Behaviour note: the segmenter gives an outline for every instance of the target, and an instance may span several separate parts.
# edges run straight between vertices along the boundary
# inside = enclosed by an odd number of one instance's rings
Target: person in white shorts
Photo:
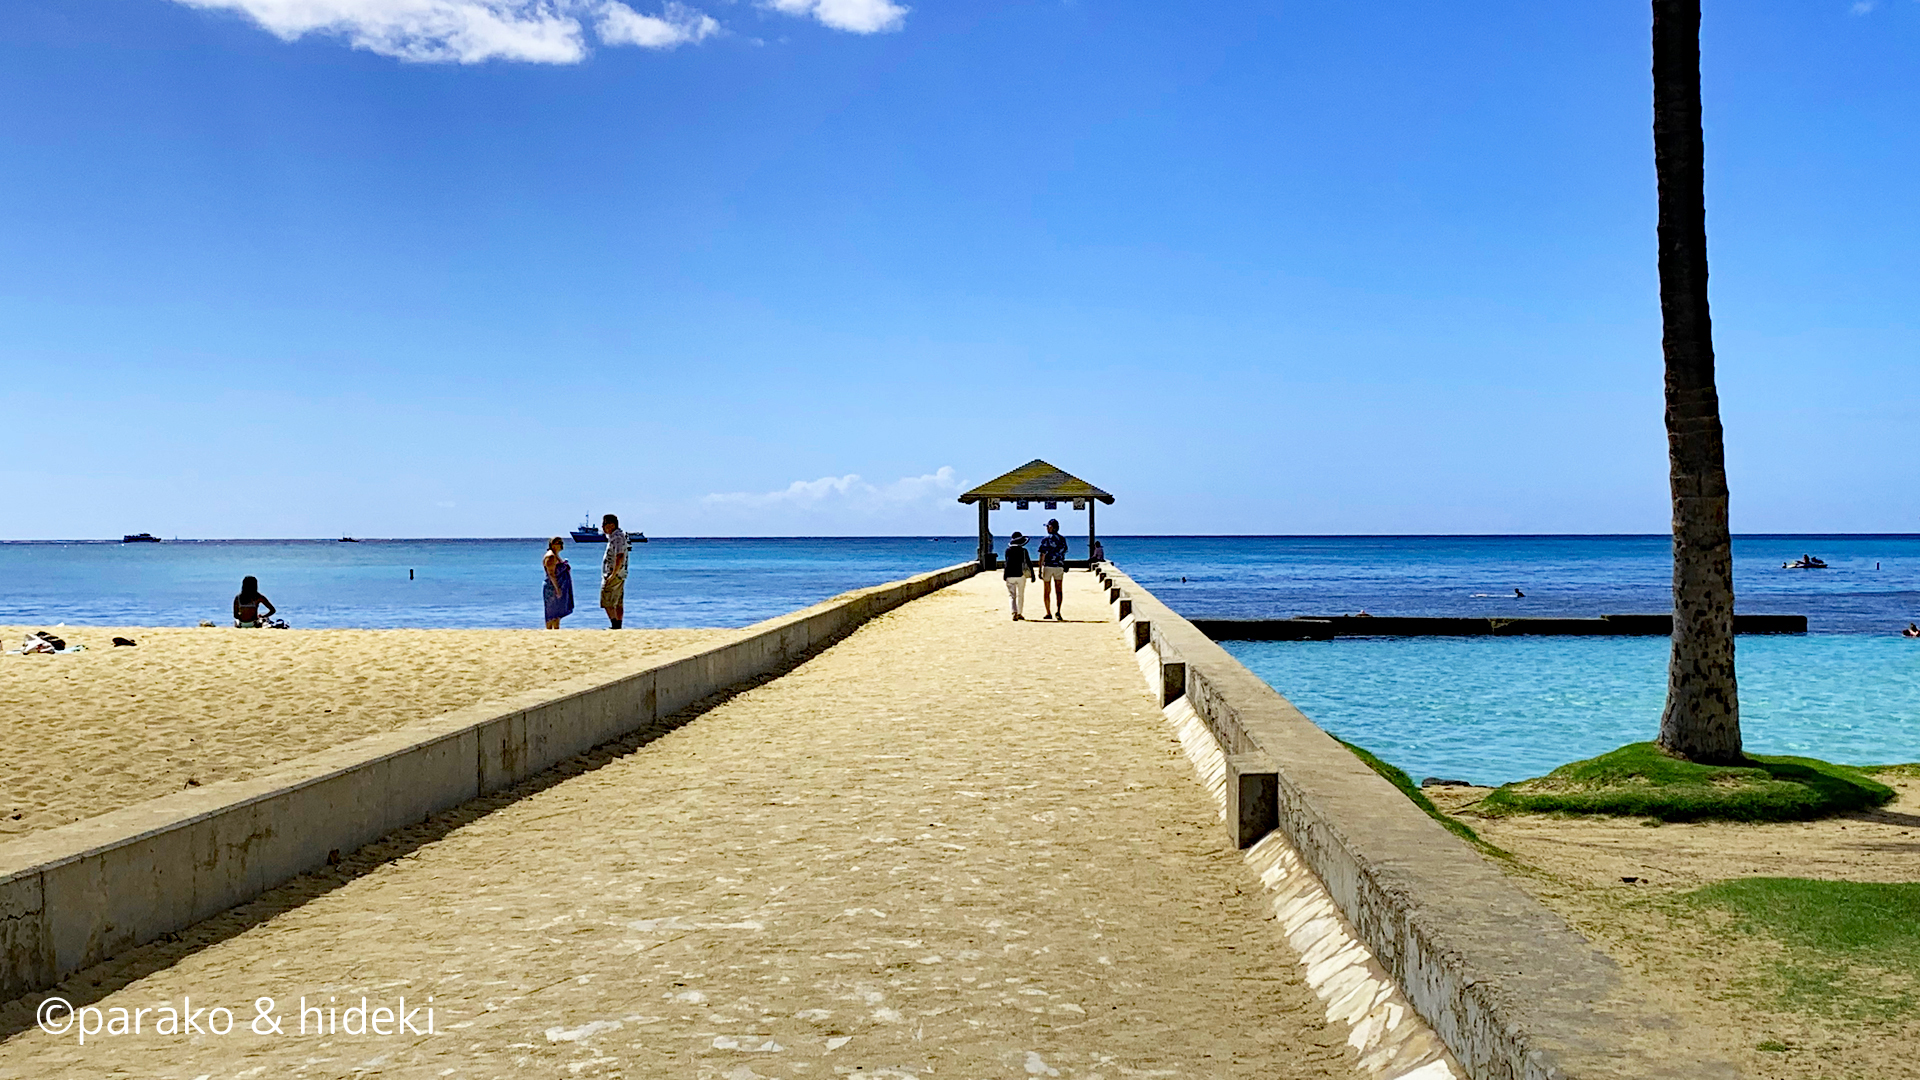
[[[1045,619],[1063,620],[1064,584],[1067,556],[1067,539],[1060,533],[1058,519],[1049,519],[1046,524],[1048,535],[1041,540],[1038,549],[1043,602],[1046,609]]]
[[[1020,532],[1014,532],[1004,559],[1004,580],[1010,596],[1013,621],[1023,621],[1024,597],[1027,583],[1034,579],[1034,564],[1026,546],[1028,538]]]

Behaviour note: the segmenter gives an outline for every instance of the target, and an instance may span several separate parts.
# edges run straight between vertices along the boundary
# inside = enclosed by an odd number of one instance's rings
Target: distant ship
[[[598,529],[591,525],[590,518],[571,532],[571,536],[576,543],[606,543],[606,536]],[[628,533],[629,543],[645,543],[649,542],[644,533]]]
[[[135,534],[124,534],[122,540],[123,543],[156,543],[161,542],[159,538],[147,532],[143,532]]]
[[[357,539],[350,536],[342,536],[338,542],[349,543],[354,543],[361,542]]]

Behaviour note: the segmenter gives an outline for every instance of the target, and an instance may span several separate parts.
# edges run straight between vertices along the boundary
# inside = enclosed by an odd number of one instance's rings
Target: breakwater
[[[1672,615],[1629,614],[1582,618],[1418,617],[1353,615],[1296,617],[1287,619],[1192,619],[1192,624],[1212,640],[1328,640],[1341,637],[1466,636],[1669,636],[1672,632]],[[1805,634],[1808,629],[1808,616],[1783,614],[1747,614],[1735,616],[1735,634]]]

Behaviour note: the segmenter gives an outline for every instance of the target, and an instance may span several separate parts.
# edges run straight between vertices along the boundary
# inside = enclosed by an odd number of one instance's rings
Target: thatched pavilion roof
[[[1112,495],[1039,459],[1028,463],[969,491],[959,497],[960,503],[973,503],[986,499],[1052,501],[1079,499],[1095,499],[1111,505],[1115,500]]]

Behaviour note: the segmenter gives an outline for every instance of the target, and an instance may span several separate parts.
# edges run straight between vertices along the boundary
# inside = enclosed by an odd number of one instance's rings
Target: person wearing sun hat
[[[1004,580],[1010,596],[1013,621],[1024,621],[1023,609],[1025,589],[1028,582],[1034,579],[1033,561],[1026,547],[1028,537],[1017,531],[1012,534],[1004,560]]]

